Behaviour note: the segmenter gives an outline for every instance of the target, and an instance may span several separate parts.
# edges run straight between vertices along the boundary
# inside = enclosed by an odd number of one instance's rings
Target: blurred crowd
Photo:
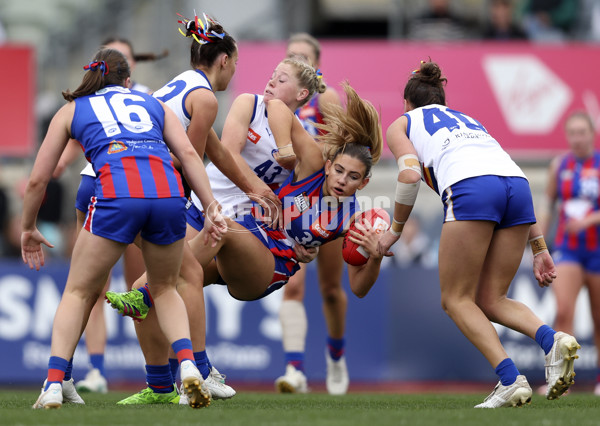
[[[586,0],[487,0],[487,11],[483,20],[474,18],[452,6],[457,3],[450,0],[428,0],[428,6],[425,12],[415,17],[410,17],[406,23],[406,38],[417,40],[445,40],[480,39],[506,41],[511,40],[528,40],[536,42],[562,42],[574,39],[598,40],[600,21],[600,3]]]

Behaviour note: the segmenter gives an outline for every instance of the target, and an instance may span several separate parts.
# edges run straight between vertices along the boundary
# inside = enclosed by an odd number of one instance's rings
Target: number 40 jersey
[[[408,118],[407,135],[416,150],[423,169],[423,178],[426,183],[439,194],[451,185],[459,181],[472,177],[488,175],[525,177],[524,173],[496,141],[478,121],[458,111],[453,110],[445,106],[433,104],[418,108],[404,114]]]

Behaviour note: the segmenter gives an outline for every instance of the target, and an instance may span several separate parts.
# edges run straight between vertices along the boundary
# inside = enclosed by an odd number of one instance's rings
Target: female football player
[[[387,142],[398,161],[399,169],[392,226],[379,242],[381,254],[387,254],[390,247],[399,237],[415,201],[422,172],[426,183],[441,195],[445,213],[439,248],[439,270],[442,307],[462,332],[482,353],[494,368],[500,380],[494,391],[477,408],[490,408],[521,405],[530,401],[532,392],[527,381],[506,353],[491,322],[501,324],[535,339],[546,354],[547,397],[552,400],[563,394],[573,382],[573,359],[579,346],[574,337],[562,332],[556,332],[546,325],[523,304],[507,297],[508,290],[519,266],[527,240],[531,243],[534,257],[533,266],[535,276],[540,286],[548,286],[556,276],[555,267],[536,221],[529,184],[524,174],[481,123],[463,113],[447,107],[444,86],[446,82],[437,63],[424,62],[413,72],[404,89],[405,113],[387,129]],[[352,289],[361,293],[370,290],[361,286]]]

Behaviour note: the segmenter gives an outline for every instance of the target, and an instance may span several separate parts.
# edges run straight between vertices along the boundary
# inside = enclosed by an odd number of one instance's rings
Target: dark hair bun
[[[436,86],[442,82],[446,82],[446,78],[442,78],[442,73],[440,68],[437,63],[431,62],[422,62],[420,68],[419,73],[417,73],[418,78],[423,82]]]

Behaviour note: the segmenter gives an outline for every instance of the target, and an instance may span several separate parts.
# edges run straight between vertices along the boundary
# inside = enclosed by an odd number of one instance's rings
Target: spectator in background
[[[524,28],[531,40],[545,42],[558,42],[565,41],[570,34],[577,19],[578,15],[579,0],[525,0],[521,4]]]
[[[450,7],[450,0],[428,0],[428,7],[425,13],[412,19],[407,26],[408,30],[407,39],[426,40],[457,40],[470,38],[471,34],[470,28],[471,24],[462,17],[453,13]]]
[[[575,112],[568,117],[565,124],[565,132],[570,151],[554,159],[550,166],[544,204],[539,219],[544,234],[548,231],[553,208],[557,203],[559,216],[553,254],[556,263],[557,277],[551,288],[555,296],[557,312],[554,325],[554,329],[573,334],[576,301],[580,292],[585,286],[588,290],[594,329],[594,339],[596,348],[600,348],[600,245],[598,241],[600,233],[600,152],[595,147],[596,137],[593,124],[589,115],[583,112]],[[594,393],[600,397],[600,363],[598,367]]]
[[[500,41],[517,40],[524,40],[528,39],[528,35],[520,25],[514,21],[514,9],[513,0],[491,0],[489,8],[489,19],[483,33],[483,38],[487,40],[496,40]]]

